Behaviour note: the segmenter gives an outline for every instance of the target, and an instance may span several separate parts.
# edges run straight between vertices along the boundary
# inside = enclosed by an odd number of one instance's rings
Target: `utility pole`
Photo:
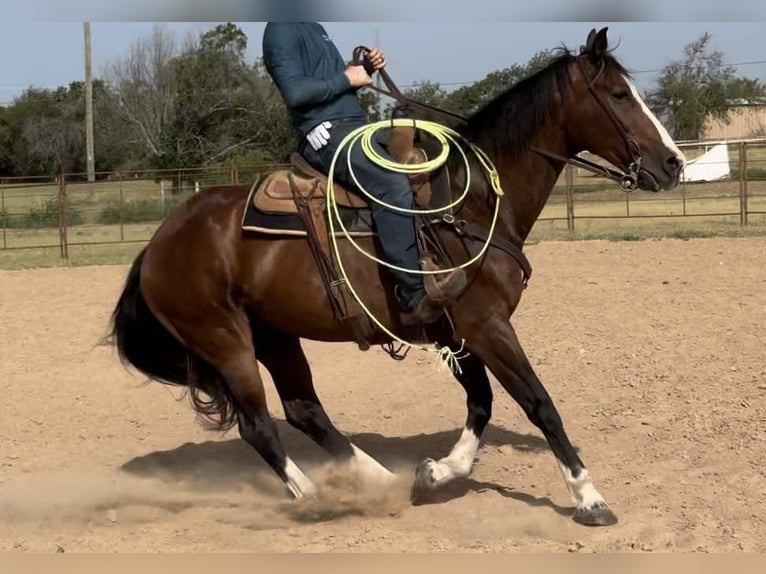
[[[376,26],[374,29],[374,48],[380,48],[380,35],[379,28]],[[378,114],[382,119],[384,115],[384,107],[382,99],[379,96],[377,108],[378,110]],[[379,72],[375,76],[375,84],[377,88],[381,88],[381,77]]]
[[[85,107],[86,156],[87,176],[87,180],[91,182],[95,181],[94,152],[93,109],[93,85],[91,55],[91,45],[90,22],[83,22],[84,34],[85,64]]]
[[[374,31],[374,48],[380,48],[380,41],[379,28],[375,26]],[[376,86],[379,88],[381,85],[381,81],[380,74],[376,74]]]

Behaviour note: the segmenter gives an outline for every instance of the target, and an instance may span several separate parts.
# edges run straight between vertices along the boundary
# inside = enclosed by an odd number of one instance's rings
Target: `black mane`
[[[569,66],[577,57],[566,48],[559,48],[559,53],[544,69],[522,80],[498,95],[468,118],[468,124],[462,131],[470,138],[481,134],[483,140],[489,140],[500,143],[514,155],[526,149],[529,141],[549,117],[554,113],[558,94],[563,98],[567,91],[570,80]],[[629,77],[628,71],[612,56],[606,55],[606,68],[615,69]]]

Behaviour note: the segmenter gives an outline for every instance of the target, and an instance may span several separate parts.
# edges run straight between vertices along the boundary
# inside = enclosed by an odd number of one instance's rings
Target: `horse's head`
[[[666,130],[644,102],[624,69],[608,52],[607,27],[597,32],[593,29],[589,34],[586,44],[572,63],[571,76],[573,80],[574,98],[567,106],[568,137],[578,151],[587,150],[629,173],[634,170],[638,176],[638,186],[643,189],[655,191],[677,187],[686,159]]]

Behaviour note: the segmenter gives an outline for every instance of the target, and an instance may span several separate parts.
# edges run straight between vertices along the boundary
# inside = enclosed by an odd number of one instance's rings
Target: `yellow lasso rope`
[[[434,270],[406,269],[386,262],[365,251],[352,237],[343,224],[334,191],[334,179],[335,167],[343,149],[347,147],[347,159],[349,171],[358,190],[372,201],[392,211],[411,215],[433,214],[448,210],[460,204],[468,194],[470,185],[470,164],[463,148],[458,144],[458,140],[465,141],[460,134],[450,128],[434,122],[401,118],[392,120],[385,120],[362,126],[352,131],[342,140],[335,153],[329,169],[327,193],[330,238],[341,275],[353,296],[370,319],[385,333],[394,340],[407,347],[412,347],[411,343],[403,340],[394,334],[379,321],[360,298],[350,281],[341,259],[335,229],[336,218],[342,234],[354,248],[366,257],[385,267],[402,272],[421,275],[445,273],[467,267],[480,260],[488,248],[498,220],[500,203],[499,198],[503,193],[497,171],[485,152],[470,142],[466,142],[486,171],[493,190],[498,197],[487,239],[482,248],[476,256],[455,268]],[[351,149],[360,139],[363,151],[372,162],[391,171],[408,174],[426,173],[437,169],[447,161],[450,149],[450,141],[459,151],[466,165],[466,184],[462,194],[452,203],[442,208],[417,210],[403,208],[385,203],[369,194],[355,177],[351,162]],[[394,126],[413,126],[434,136],[442,146],[441,153],[433,160],[417,164],[404,164],[392,161],[378,154],[372,143],[372,137],[378,130]],[[450,370],[460,372],[459,357],[445,346],[438,351],[441,363],[446,364]]]

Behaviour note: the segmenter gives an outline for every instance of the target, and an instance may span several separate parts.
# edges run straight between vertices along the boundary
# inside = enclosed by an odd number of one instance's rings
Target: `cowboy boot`
[[[439,319],[444,312],[444,307],[458,298],[467,287],[467,278],[464,269],[456,269],[448,273],[425,275],[423,281],[426,294],[415,307],[414,312],[415,317],[422,323],[429,324]],[[421,269],[426,270],[435,270],[439,269],[430,256],[426,256],[421,259]]]

